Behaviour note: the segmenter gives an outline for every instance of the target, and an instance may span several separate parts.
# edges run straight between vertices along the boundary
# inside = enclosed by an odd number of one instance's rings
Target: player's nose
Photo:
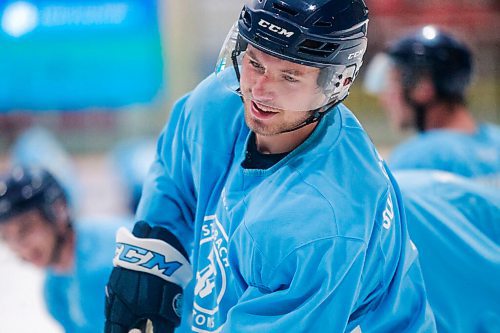
[[[273,83],[271,78],[267,75],[261,75],[255,82],[252,88],[252,96],[257,100],[261,102],[267,102],[273,100],[275,95],[274,83]]]

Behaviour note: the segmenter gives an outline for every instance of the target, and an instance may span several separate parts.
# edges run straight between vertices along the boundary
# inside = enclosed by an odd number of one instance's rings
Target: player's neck
[[[267,154],[274,154],[287,153],[292,151],[306,140],[313,131],[317,125],[316,122],[305,126],[301,128],[290,132],[282,133],[275,135],[266,136],[262,135],[256,133],[256,143],[257,149],[260,153]]]
[[[471,114],[469,113],[467,108],[463,105],[456,105],[450,106],[449,104],[439,103],[429,109],[426,115],[426,130],[437,129],[447,129],[470,134],[475,133],[477,129],[477,125]]]

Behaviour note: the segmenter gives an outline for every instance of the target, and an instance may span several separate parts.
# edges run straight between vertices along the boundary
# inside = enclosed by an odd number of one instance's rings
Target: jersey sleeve
[[[239,299],[237,304],[230,310],[223,332],[317,332],[324,331],[326,327],[330,332],[343,332],[348,324],[350,314],[359,293],[359,282],[361,278],[365,253],[365,246],[362,240],[333,237],[309,243],[295,250],[274,268],[268,266],[264,263],[252,262],[253,267],[262,267],[262,274],[257,274],[250,278],[250,283]]]
[[[158,139],[156,155],[143,186],[142,195],[136,214],[136,219],[146,221],[152,224],[163,226],[176,235],[188,252],[191,248],[193,233],[192,229],[196,200],[196,194],[193,179],[189,148],[187,144],[186,134],[187,120],[188,116],[185,111],[185,104],[190,95],[186,95],[175,104],[168,123]]]
[[[376,246],[372,246],[375,260],[369,260],[364,264],[371,267],[371,269],[365,269],[364,280],[365,285],[370,278],[376,267],[380,267],[382,279],[380,284],[373,288],[377,292],[363,296],[362,305],[357,310],[362,313],[359,319],[361,332],[436,332],[435,320],[433,312],[427,299],[427,294],[418,257],[417,249],[410,239],[407,228],[407,221],[400,189],[391,172],[386,168],[386,175],[392,184],[380,199],[378,205],[375,224],[379,226],[372,235],[372,243],[374,239]],[[371,297],[376,294],[376,298]]]

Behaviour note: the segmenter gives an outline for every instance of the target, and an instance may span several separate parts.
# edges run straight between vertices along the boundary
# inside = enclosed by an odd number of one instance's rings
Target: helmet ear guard
[[[359,73],[359,67],[356,65],[352,65],[345,68],[342,73],[338,73],[331,71],[326,70],[320,72],[318,79],[318,85],[322,87],[325,95],[330,96],[330,100],[334,99],[340,101],[344,100],[349,94],[349,89],[358,73]]]

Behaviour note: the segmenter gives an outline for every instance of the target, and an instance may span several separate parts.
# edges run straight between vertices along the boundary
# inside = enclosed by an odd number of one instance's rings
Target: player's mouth
[[[271,118],[280,112],[276,109],[263,105],[252,100],[251,103],[251,111],[254,116],[259,119],[264,120]]]

